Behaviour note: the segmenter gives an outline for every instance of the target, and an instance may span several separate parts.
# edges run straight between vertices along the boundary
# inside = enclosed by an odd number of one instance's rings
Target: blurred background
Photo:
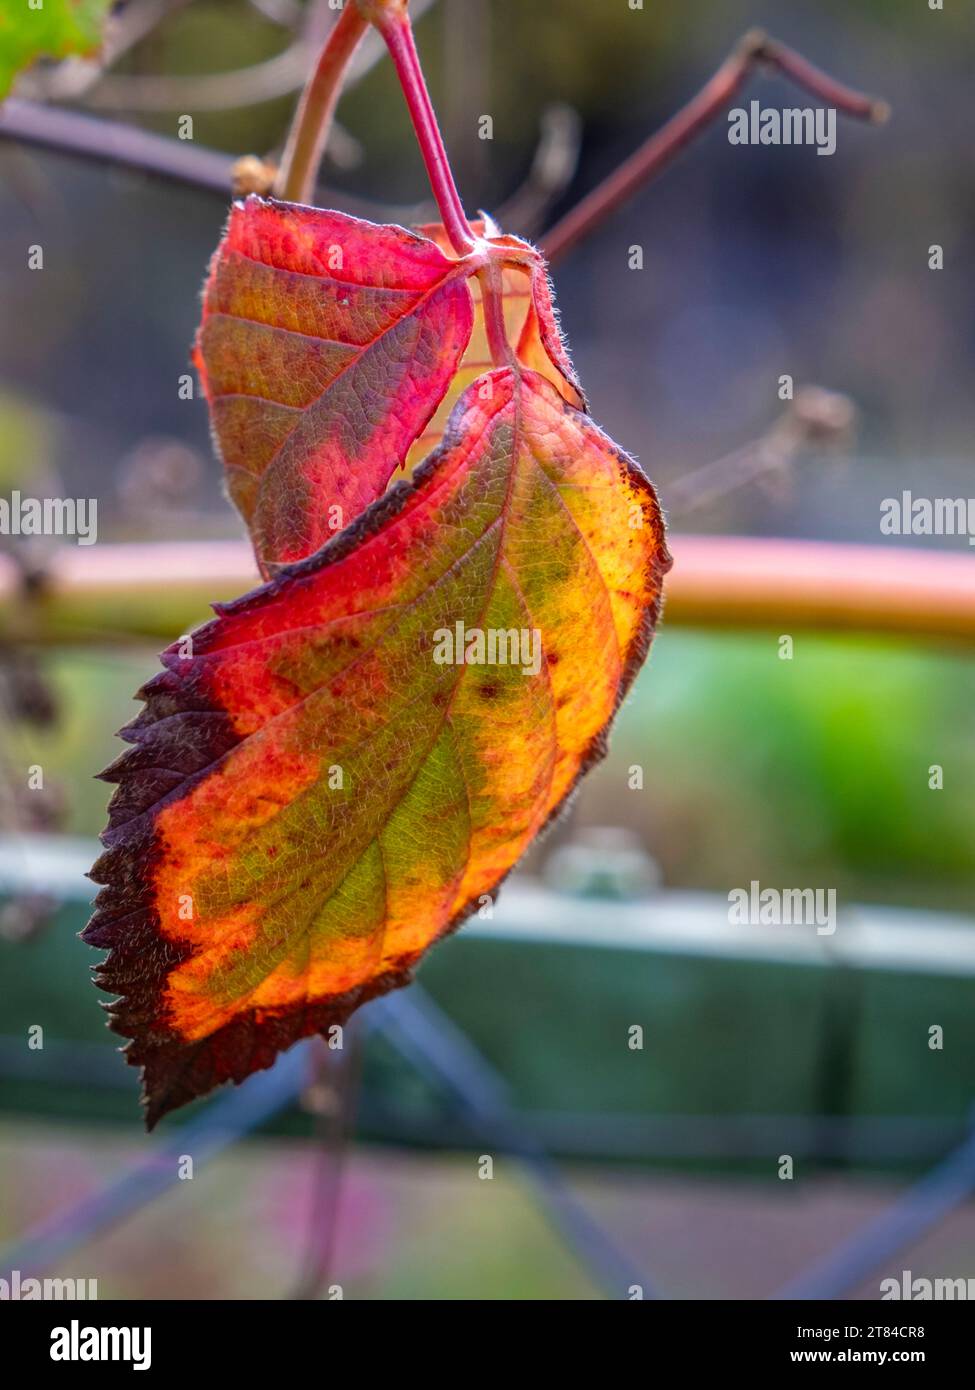
[[[419,975],[432,1015],[389,1016],[361,1029],[357,1143],[335,1138],[349,1077],[320,1076],[154,1201],[112,1208],[72,1247],[56,1221],[145,1157],[132,1078],[114,1052],[87,976],[85,871],[104,820],[106,789],[92,777],[118,753],[115,735],[165,641],[119,640],[107,619],[59,642],[36,640],[42,579],[4,613],[0,958],[0,1236],[53,1272],[98,1278],[101,1297],[322,1297],[431,1298],[622,1298],[633,1281],[674,1298],[768,1297],[911,1194],[911,1184],[966,1142],[974,1092],[975,668],[970,644],[831,631],[797,633],[793,660],[778,657],[782,629],[663,626],[601,766],[486,920],[439,948]],[[731,147],[724,118],[554,269],[562,322],[596,419],[644,464],[680,534],[763,536],[970,552],[964,537],[881,537],[883,497],[973,495],[975,299],[968,267],[975,197],[970,145],[973,30],[964,6],[934,12],[915,0],[690,0],[632,10],[626,0],[443,0],[415,6],[418,44],[467,209],[488,208],[510,230],[536,238],[698,90],[744,31],[759,24],[846,83],[891,102],[893,118],[881,128],[839,118],[834,156],[806,147]],[[236,538],[241,529],[222,492],[202,399],[180,399],[205,268],[226,216],[226,198],[0,139],[0,495],[98,497],[100,544]],[[189,113],[195,146],[273,157],[280,150],[315,35],[332,17],[318,0],[133,0],[116,18],[132,45],[105,70],[79,61],[33,69],[16,88],[18,99],[79,107],[174,138]],[[347,90],[323,176],[331,205],[382,219],[428,221],[425,177],[390,65],[380,58]],[[694,492],[690,474],[765,437],[782,415],[781,375],[842,394],[857,427],[750,482]],[[875,1297],[884,1274],[975,1278],[975,1206],[962,1201],[901,1248],[849,1255],[833,1286],[843,1296]],[[731,931],[726,894],[749,884],[836,888],[841,921],[834,939],[787,928]],[[506,1089],[515,1119],[467,1112],[418,1041],[424,1019],[456,1062],[469,1044]],[[757,74],[735,104],[814,105],[777,76]],[[3,537],[9,560],[30,577],[44,570],[45,546]],[[555,1201],[534,1143],[557,1157],[573,1218]],[[18,1246],[54,1222],[62,1244]],[[44,245],[44,273],[27,270],[26,246]],[[44,768],[43,796],[25,786],[32,765]],[[40,1023],[46,1047],[34,1055],[23,1040]],[[477,1177],[481,1154],[497,1156],[492,1181]],[[944,246],[945,270],[928,269],[931,244]],[[932,764],[944,768],[943,790],[928,788]]]

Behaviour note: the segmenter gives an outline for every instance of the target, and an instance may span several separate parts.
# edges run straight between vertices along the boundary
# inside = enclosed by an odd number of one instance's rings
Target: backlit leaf
[[[321,549],[230,606],[193,635],[191,651],[176,643],[163,656],[164,670],[142,690],[146,708],[122,735],[133,745],[105,775],[118,783],[94,880],[104,885],[85,939],[110,951],[98,983],[122,997],[112,1006],[112,1026],[131,1039],[128,1060],[143,1067],[149,1122],[227,1079],[241,1080],[297,1039],[342,1021],[362,1001],[405,983],[426,949],[489,898],[589,765],[602,756],[610,719],[648,650],[668,560],[658,500],[641,470],[544,377],[503,367],[480,376],[458,401],[441,448]]]
[[[235,205],[210,269],[195,356],[210,406],[215,439],[225,465],[230,494],[248,525],[262,572],[313,553],[381,494],[446,393],[471,334],[473,311],[467,268],[429,239],[395,226],[379,226],[338,213],[251,198]]]

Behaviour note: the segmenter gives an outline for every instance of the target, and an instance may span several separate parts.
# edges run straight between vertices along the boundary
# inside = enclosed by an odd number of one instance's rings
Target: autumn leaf
[[[226,469],[229,493],[248,525],[262,572],[313,553],[380,495],[445,396],[472,333],[473,301],[467,282],[471,268],[429,239],[395,226],[380,226],[339,213],[251,198],[235,205],[210,269],[195,357],[210,407],[215,440]]]
[[[238,1082],[296,1040],[342,1022],[361,1002],[406,983],[425,950],[487,900],[604,748],[608,725],[647,651],[669,562],[658,500],[640,469],[542,375],[516,365],[483,373],[457,402],[443,443],[409,480],[399,482],[314,555],[287,568],[162,656],[164,668],[141,692],[146,708],[122,735],[133,745],[104,776],[117,783],[103,853],[91,875],[102,887],[85,940],[110,950],[96,980],[119,998],[110,1008],[111,1026],[130,1039],[128,1059],[143,1068],[148,1123],[228,1078]]]
[[[41,57],[59,59],[72,55],[89,55],[97,51],[100,41],[102,23],[111,6],[112,0],[45,0],[42,7],[34,8],[24,0],[7,0],[0,15],[0,100],[6,97],[17,75]]]
[[[447,419],[462,391],[492,363],[484,325],[480,285],[469,277],[481,257],[457,258],[441,224],[405,229],[252,196],[235,207],[211,265],[194,356],[208,400],[215,440],[225,466],[230,495],[247,523],[262,572],[312,554],[381,493],[404,461],[409,472],[439,443]],[[482,220],[471,227],[486,246],[518,258],[503,267],[503,309],[507,334],[523,363],[545,375],[572,405],[586,405],[556,323],[545,263],[527,243]]]

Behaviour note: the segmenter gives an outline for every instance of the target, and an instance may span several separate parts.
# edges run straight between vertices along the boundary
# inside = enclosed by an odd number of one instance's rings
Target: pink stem
[[[405,11],[382,10],[373,20],[386,42],[401,84],[431,185],[448,236],[457,255],[468,255],[475,243],[455,183],[437,120],[422,71],[408,16]]]
[[[503,290],[503,270],[495,259],[477,272],[481,287],[484,322],[490,352],[495,367],[510,367],[517,371],[519,365],[515,354],[508,340],[504,317]]]

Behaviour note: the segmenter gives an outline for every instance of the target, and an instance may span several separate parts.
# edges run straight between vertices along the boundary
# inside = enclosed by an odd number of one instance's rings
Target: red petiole
[[[405,0],[351,0],[332,30],[299,104],[276,186],[278,194],[289,201],[311,202],[317,170],[347,66],[370,23],[378,30],[386,44],[398,76],[444,228],[457,257],[468,262],[481,281],[486,331],[494,365],[512,365],[515,360],[504,327],[501,265],[485,254],[486,246],[472,232],[459,195],[419,59]]]
[[[403,91],[434,195],[448,236],[454,249],[460,257],[473,251],[475,242],[459,196],[422,70],[405,6],[382,4],[376,7],[373,21],[387,45]]]

